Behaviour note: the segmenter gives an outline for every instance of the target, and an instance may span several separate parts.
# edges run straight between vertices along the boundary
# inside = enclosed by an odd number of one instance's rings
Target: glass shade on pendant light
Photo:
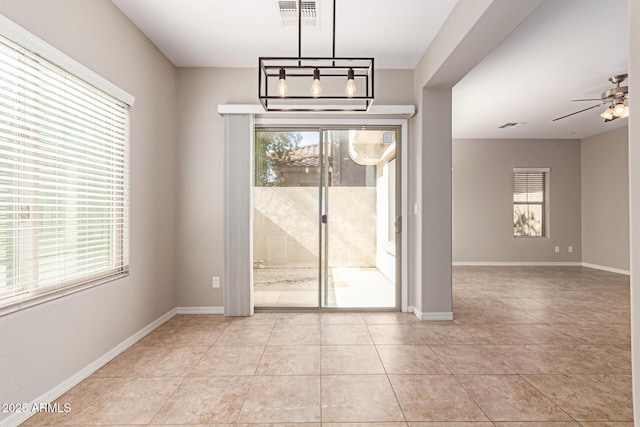
[[[313,73],[313,82],[311,88],[311,95],[314,97],[319,97],[321,94],[322,90],[320,80],[320,73],[318,69],[315,69]]]
[[[614,111],[612,107],[609,108],[600,114],[601,117],[607,120],[612,120],[614,116]]]
[[[348,78],[345,90],[346,96],[350,98],[354,97],[356,94],[356,88],[354,78],[354,70],[349,68],[348,73]]]
[[[279,81],[276,90],[277,95],[282,98],[286,97],[287,95],[286,75],[285,71],[282,67],[279,71]]]
[[[628,107],[626,106],[622,103],[617,103],[619,104],[616,104],[613,110],[613,115],[616,117],[620,118],[625,116],[628,115]]]

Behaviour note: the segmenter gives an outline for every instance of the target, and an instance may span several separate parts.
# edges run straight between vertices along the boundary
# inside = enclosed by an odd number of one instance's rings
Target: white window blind
[[[542,237],[546,235],[546,206],[548,178],[548,169],[514,169],[513,178],[513,204],[514,226],[514,236]]]
[[[4,37],[0,35],[0,312],[8,312],[128,274],[128,109],[127,105]]]

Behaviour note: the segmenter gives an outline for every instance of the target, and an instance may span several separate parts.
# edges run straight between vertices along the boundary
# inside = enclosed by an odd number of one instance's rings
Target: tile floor
[[[37,414],[26,425],[187,425],[308,423],[308,427],[322,423],[334,427],[343,423],[375,423],[379,426],[518,427],[632,427],[629,291],[628,277],[582,268],[476,268],[454,268],[454,322],[422,322],[408,314],[376,313],[292,314],[260,313],[251,318],[228,318],[210,315],[177,315],[57,400],[71,405],[71,412],[64,414]]]

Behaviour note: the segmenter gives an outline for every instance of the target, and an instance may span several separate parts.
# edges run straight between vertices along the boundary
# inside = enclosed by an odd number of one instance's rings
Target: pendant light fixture
[[[303,57],[301,44],[302,28],[302,0],[296,0],[298,16],[298,57],[259,57],[258,90],[259,99],[265,110],[291,112],[339,111],[367,112],[374,101],[374,58],[366,57],[335,57],[336,45],[335,35],[336,29],[336,0],[333,0],[333,21],[332,36],[333,48],[331,57]],[[310,91],[297,91],[305,87],[310,87]],[[295,84],[307,80],[308,84]],[[287,79],[292,84],[287,86]]]

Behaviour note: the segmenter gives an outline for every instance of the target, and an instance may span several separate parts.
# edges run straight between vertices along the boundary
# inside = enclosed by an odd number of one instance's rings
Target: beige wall
[[[319,217],[318,210],[319,200],[318,187],[254,187],[253,192],[254,213],[253,234],[253,253],[254,267],[265,268],[318,268],[319,256]]]
[[[629,271],[629,171],[628,148],[628,129],[624,128],[591,137],[581,141],[582,237],[582,262],[625,271]]]
[[[0,12],[17,23],[136,97],[135,105],[131,110],[131,144],[130,275],[125,278],[11,314],[0,317],[0,402],[30,402],[74,375],[136,332],[175,307],[174,289],[175,265],[175,133],[176,72],[174,67],[109,0],[1,0]],[[0,413],[0,420],[9,415]]]
[[[257,77],[254,69],[180,68],[178,72],[178,145],[177,248],[177,285],[176,289],[177,307],[204,306],[222,306],[222,290],[211,288],[211,276],[216,275],[223,276],[223,149],[224,121],[217,113],[218,104],[257,104]],[[412,104],[412,70],[377,70],[375,84],[376,104]]]
[[[317,268],[319,257],[319,239],[318,187],[255,187],[253,192],[254,202],[254,224],[253,247],[254,263],[258,261],[260,267],[271,268]],[[328,188],[329,209],[331,214],[328,226],[329,238],[329,267],[360,267],[371,268],[376,266],[376,228],[371,226],[376,223],[376,187],[353,187],[342,186]]]
[[[580,140],[453,140],[453,262],[581,262],[580,179]],[[550,177],[548,238],[514,238],[512,210],[513,181],[512,175],[514,167],[551,167]],[[559,254],[554,253],[554,246],[560,246],[561,250]],[[573,253],[568,253],[568,246],[573,246]]]
[[[178,72],[178,161],[177,206],[177,265],[176,296],[178,307],[206,306],[222,306],[222,290],[211,288],[211,277],[215,275],[224,280],[224,251],[223,240],[224,234],[223,221],[224,209],[223,200],[224,158],[223,154],[224,120],[217,112],[218,104],[233,103],[255,103],[257,95],[256,73],[250,69],[180,68]]]

